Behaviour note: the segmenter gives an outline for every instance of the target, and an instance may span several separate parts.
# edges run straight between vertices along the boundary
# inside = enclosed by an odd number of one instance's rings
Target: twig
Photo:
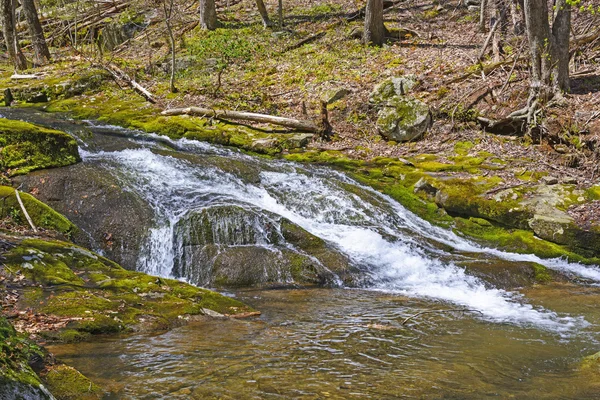
[[[436,313],[460,312],[477,312],[483,315],[483,312],[479,311],[480,310],[468,309],[448,309],[444,310],[432,310],[422,311],[408,317],[401,323],[402,327],[404,325],[410,320],[418,316],[423,314]]]
[[[20,197],[18,189],[15,189],[15,195],[22,211],[35,234],[36,233],[38,232],[36,227],[35,226]]]

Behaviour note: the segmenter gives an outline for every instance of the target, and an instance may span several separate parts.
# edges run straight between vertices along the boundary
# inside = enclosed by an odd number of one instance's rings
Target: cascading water
[[[582,277],[600,283],[600,269],[556,259],[544,260],[532,255],[513,254],[479,246],[459,237],[452,232],[429,224],[406,210],[391,198],[358,184],[343,174],[324,168],[307,167],[284,161],[269,161],[201,143],[184,140],[169,141],[169,150],[156,143],[145,140],[136,142],[135,148],[118,151],[82,151],[85,162],[105,164],[120,177],[125,188],[136,191],[148,201],[155,210],[158,227],[152,228],[138,267],[148,273],[171,277],[176,263],[183,262],[182,235],[177,233],[177,224],[192,210],[196,211],[220,205],[232,205],[283,217],[336,247],[365,275],[370,289],[455,303],[481,313],[486,320],[531,325],[562,333],[587,324],[583,319],[575,316],[561,316],[551,311],[531,306],[517,293],[487,287],[481,280],[470,275],[452,262],[452,256],[435,246],[435,242],[450,246],[459,251],[484,255],[491,259],[539,263],[553,269]],[[256,235],[256,227],[242,235],[252,236],[257,245],[270,246],[264,235]],[[235,165],[250,169],[251,173],[241,171]]]

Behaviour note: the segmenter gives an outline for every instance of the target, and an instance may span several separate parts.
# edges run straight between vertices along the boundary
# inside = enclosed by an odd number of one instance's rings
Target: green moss
[[[76,141],[66,133],[41,127],[28,123],[0,118],[0,170],[5,172],[10,176],[24,174],[39,169],[64,166],[76,163],[80,160]]]
[[[28,193],[20,192],[20,196],[27,211],[36,226],[41,228],[50,229],[59,232],[68,237],[77,231],[77,227],[65,217],[55,211],[50,207],[36,199]],[[0,219],[9,216],[16,220],[15,222],[23,224],[27,224],[26,219],[19,205],[13,188],[5,186],[0,186]]]
[[[519,229],[509,229],[492,222],[490,226],[486,226],[458,216],[455,220],[454,228],[458,233],[465,234],[485,245],[518,253],[531,253],[543,258],[550,258],[565,257],[571,261],[589,264],[597,264],[600,260],[596,258],[587,258],[575,253],[563,246],[537,238],[531,231]],[[544,271],[538,268],[536,272],[540,281],[544,281]]]
[[[536,263],[532,265],[534,269],[534,278],[536,282],[541,283],[546,283],[552,281],[552,276],[550,272],[547,267],[544,266]]]
[[[33,357],[44,357],[44,353],[42,349],[17,333],[9,322],[4,318],[0,316],[0,386],[7,382],[13,382],[19,384],[30,385],[37,388],[41,383],[40,379],[30,367],[28,361]]]
[[[587,197],[591,200],[600,200],[600,185],[593,185],[595,186],[591,186],[586,192]]]
[[[499,194],[491,198],[484,197],[485,192],[495,186],[496,183],[484,179],[480,180],[468,180],[452,179],[439,183],[441,195],[438,196],[439,203],[450,213],[461,216],[471,216],[478,217],[494,221],[509,227],[514,227],[524,229],[528,229],[528,219],[532,216],[530,211],[521,206],[519,202],[519,194],[515,191],[503,196]]]
[[[58,400],[82,400],[101,399],[103,394],[102,389],[75,369],[66,365],[57,365],[49,368],[43,377],[48,389]]]
[[[463,155],[464,156],[468,154],[469,152],[475,145],[473,142],[467,141],[459,141],[455,143],[454,148],[455,153],[459,155]]]
[[[6,253],[5,270],[10,275],[23,274],[29,285],[21,289],[24,298],[29,299],[26,305],[36,311],[71,320],[65,333],[47,334],[48,339],[75,341],[87,338],[86,334],[109,333],[136,329],[141,326],[145,329],[162,329],[178,324],[182,316],[189,314],[201,314],[203,307],[224,314],[232,314],[252,310],[237,300],[175,280],[153,277],[139,272],[127,271],[114,263],[82,248],[64,242],[27,239]],[[31,268],[23,265],[24,263],[31,263]]]

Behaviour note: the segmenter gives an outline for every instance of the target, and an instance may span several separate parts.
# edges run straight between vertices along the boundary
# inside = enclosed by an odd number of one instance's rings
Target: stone
[[[414,186],[414,193],[417,193],[422,192],[429,196],[431,196],[435,197],[438,191],[438,189],[436,188],[424,178],[421,178]]]
[[[322,96],[322,101],[326,102],[327,104],[331,104],[336,102],[340,100],[349,94],[350,92],[349,90],[344,88],[339,88],[341,89],[334,89],[327,92]]]
[[[406,75],[408,76],[386,78],[387,79],[375,86],[375,87],[369,98],[369,102],[372,104],[381,106],[396,96],[403,96],[410,92],[417,84],[418,82],[417,78],[413,75]]]
[[[263,139],[257,139],[252,142],[251,147],[254,150],[261,150],[276,149],[280,146],[279,140],[278,140],[274,138],[265,138]]]
[[[321,239],[281,216],[262,210],[232,205],[216,205],[190,212],[179,221],[175,228],[175,243],[179,250],[175,258],[173,274],[199,285],[217,287],[260,287],[314,285],[334,286],[340,279],[346,284],[352,283],[352,269],[348,259]]]
[[[547,185],[553,185],[558,184],[558,180],[556,177],[548,176],[543,176],[541,179],[542,182]]]
[[[78,164],[67,167],[37,171],[15,179],[19,184],[23,184],[23,191],[37,190],[36,197],[64,215],[80,229],[71,239],[76,243],[99,252],[130,270],[135,270],[140,252],[149,230],[154,224],[154,213],[146,202],[132,191],[123,191],[118,180],[108,172],[95,166],[83,164]]]
[[[431,126],[432,122],[432,118],[429,106],[417,99],[399,96],[395,96],[378,112],[377,128],[380,134],[388,140],[393,140],[399,142],[406,142],[420,138]]]
[[[561,211],[557,210],[553,216],[536,214],[529,221],[529,225],[536,235],[541,238],[559,244],[569,244],[570,241],[567,232],[571,230],[574,225],[574,220],[567,214]]]
[[[297,133],[299,134],[294,134],[287,137],[284,143],[284,147],[291,149],[298,148],[302,148],[307,146],[313,139],[315,135],[306,133]]]

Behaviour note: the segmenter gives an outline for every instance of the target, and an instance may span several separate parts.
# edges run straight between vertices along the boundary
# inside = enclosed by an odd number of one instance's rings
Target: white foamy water
[[[531,325],[564,333],[587,324],[581,317],[560,316],[551,311],[533,307],[517,293],[485,287],[484,283],[450,262],[444,262],[434,256],[436,251],[424,239],[436,241],[461,251],[484,254],[492,259],[538,263],[600,283],[600,269],[556,259],[545,260],[535,256],[503,252],[495,249],[481,247],[446,230],[432,225],[409,212],[392,199],[369,188],[363,187],[342,174],[323,168],[305,168],[289,162],[264,160],[199,143],[182,140],[169,142],[176,148],[201,154],[207,151],[261,167],[260,181],[250,183],[237,176],[214,167],[154,152],[148,148],[98,153],[82,152],[85,161],[106,163],[117,171],[125,186],[141,194],[154,208],[159,226],[153,229],[140,262],[140,268],[152,274],[169,276],[180,244],[174,242],[173,227],[188,210],[201,208],[216,204],[233,204],[261,209],[283,216],[333,245],[348,256],[356,266],[368,276],[370,289],[428,298],[453,303],[481,313],[486,320]],[[347,191],[348,185],[355,186],[357,190]]]

